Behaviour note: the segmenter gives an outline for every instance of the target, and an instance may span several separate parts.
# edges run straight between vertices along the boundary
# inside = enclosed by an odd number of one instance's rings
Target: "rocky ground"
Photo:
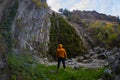
[[[79,67],[94,68],[99,68],[106,67],[106,68],[103,74],[105,75],[101,78],[98,80],[120,80],[120,48],[107,49],[98,47],[95,48],[88,51],[88,54],[87,54],[83,56],[79,56],[75,58],[67,59],[66,60],[66,65],[75,69],[78,69]],[[49,61],[49,59],[44,57],[45,58],[39,58],[39,57],[34,55],[33,57],[39,62],[39,63],[44,64],[48,66],[53,65],[57,65],[57,61]],[[0,63],[0,80],[6,80],[5,78],[7,77],[4,77],[8,75],[4,72],[5,63],[4,61]],[[106,75],[108,76],[109,74],[109,77],[106,77]],[[62,68],[62,65],[61,66]],[[3,74],[4,73],[6,74]]]
[[[66,61],[66,65],[75,69],[79,68],[80,67],[93,68],[100,68],[108,64],[109,63],[105,60],[97,59],[92,59],[84,60],[81,62],[77,61],[80,59],[78,58],[73,58],[71,59],[67,59]],[[50,61],[50,63],[47,59],[47,58],[40,59],[42,58],[37,58],[37,57],[38,56],[33,56],[35,57],[38,59],[39,59],[39,63],[47,65],[47,66],[52,65],[57,65],[57,62],[55,61]]]
[[[78,69],[79,67],[94,68],[99,68],[106,67],[105,71],[104,69],[103,77],[98,80],[120,80],[120,48],[115,48],[117,47],[110,49],[108,49],[97,47],[93,49],[91,49],[87,52],[89,53],[83,56],[79,56],[75,58],[67,59],[66,61],[66,65],[75,69]],[[55,61],[49,61],[48,58],[40,58],[36,56],[33,57],[39,61],[39,63],[45,64],[49,66],[50,65],[57,65],[57,62]]]
[[[67,66],[69,66],[73,68],[79,67],[82,66],[90,68],[99,68],[105,66],[107,66],[109,62],[108,61],[109,58],[114,58],[115,55],[119,55],[120,48],[119,50],[119,48],[115,48],[111,50],[106,49],[104,48],[96,47],[96,48],[89,50],[88,54],[87,54],[83,56],[79,56],[75,58],[67,59],[66,58],[66,62]],[[55,61],[49,61],[48,58],[40,58],[36,56],[33,57],[39,61],[39,63],[49,65],[55,65],[58,63]]]

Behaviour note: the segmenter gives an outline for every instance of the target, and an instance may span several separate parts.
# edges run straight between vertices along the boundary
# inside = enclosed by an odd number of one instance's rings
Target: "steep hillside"
[[[98,13],[95,11],[80,11],[76,10],[72,12],[69,11],[65,9],[62,13],[63,14],[67,17],[67,18],[79,31],[78,33],[82,35],[84,39],[85,41],[86,39],[87,44],[92,48],[96,46],[98,46],[103,47],[103,46],[108,48],[113,47],[120,47],[119,43],[120,41],[120,19],[118,17],[112,16],[108,15],[110,16],[104,14]]]
[[[2,18],[3,20],[3,16],[4,17],[6,12],[10,6],[12,2],[12,0],[0,0],[0,22]],[[13,2],[14,2],[14,1],[13,0]]]
[[[8,77],[7,73],[8,74],[10,70],[9,71],[8,65],[6,61],[6,57],[10,56],[8,54],[16,53],[17,54],[29,53],[41,55],[45,54],[48,48],[47,42],[49,39],[49,27],[50,23],[49,18],[49,9],[46,3],[46,0],[10,0],[0,0],[0,80],[6,80]]]
[[[6,64],[7,64],[6,60],[6,56],[9,52],[10,54],[12,50],[12,36],[11,32],[12,34],[11,28],[12,28],[11,26],[14,19],[17,11],[17,7],[18,3],[16,0],[12,0],[14,1],[10,0],[9,1],[7,0],[5,1],[1,0],[0,11],[0,57],[1,55],[0,60],[0,80],[7,80],[8,78],[8,68]]]
[[[48,6],[46,2],[46,0],[0,0],[0,80],[45,80],[49,79],[54,80],[52,79],[56,76],[54,74],[56,74],[56,70],[51,71],[52,68],[49,66],[47,67],[40,64],[42,63],[46,63],[46,64],[50,62],[49,59],[54,58],[56,53],[56,49],[59,43],[62,43],[64,48],[66,49],[68,56],[68,58],[73,58],[67,62],[76,61],[74,60],[79,61],[78,64],[82,61],[88,64],[94,60],[91,59],[96,58],[101,58],[101,57],[105,59],[109,57],[109,54],[113,59],[112,64],[115,63],[112,67],[116,67],[110,70],[113,70],[114,74],[118,73],[117,75],[120,73],[115,71],[119,70],[120,57],[119,54],[120,49],[118,48],[113,48],[114,47],[120,47],[120,21],[118,17],[110,16],[106,16],[108,15],[98,13],[94,11],[75,11],[71,12],[67,10],[65,10],[61,13],[65,15],[62,15],[51,10]],[[78,67],[74,66],[74,68],[79,70],[68,69],[67,74],[66,73],[66,72],[61,71],[61,73],[63,72],[60,79],[62,80],[69,79],[73,80],[81,78],[83,78],[83,80],[88,80],[86,79],[90,78],[90,80],[98,79],[100,77],[103,70],[95,69],[95,71],[99,73],[91,74],[91,70],[92,69],[85,69],[80,67],[82,66],[77,65]],[[73,64],[73,65],[77,64],[76,62],[74,63],[70,63],[70,65]],[[52,74],[53,78],[48,74],[50,73]],[[92,75],[88,77],[85,76],[90,74]],[[63,77],[63,74],[66,74],[66,77]],[[80,71],[84,71],[79,75]],[[77,56],[76,60],[72,57],[76,57]],[[105,48],[112,48],[111,50]],[[114,75],[113,78],[118,76]],[[84,54],[84,53],[89,53],[85,55]],[[106,47],[104,48],[99,48],[101,47]],[[53,65],[54,69],[56,68]],[[59,72],[58,74],[57,76],[59,76]],[[80,76],[84,73],[84,75]],[[51,55],[50,57],[48,56]]]
[[[59,43],[62,43],[64,46],[68,54],[69,54],[68,57],[74,57],[80,55],[84,55],[82,54],[86,53],[87,49],[85,44],[84,46],[84,43],[80,36],[78,35],[75,29],[72,25],[70,25],[68,21],[63,18],[64,17],[56,13],[53,13],[51,17],[51,21],[50,36],[49,53],[53,55],[55,58],[55,53],[56,55],[55,51],[57,48]]]
[[[70,18],[68,19],[73,19],[75,21],[77,21],[77,19],[82,19],[80,20],[84,19],[92,21],[99,20],[103,21],[112,22],[120,23],[119,17],[108,15],[101,13],[99,13],[95,11],[86,11],[74,10],[71,12],[68,10],[66,9],[61,12],[66,16]],[[75,18],[76,19],[74,19],[74,18]]]
[[[49,13],[50,9],[48,7],[46,3],[46,0],[24,0],[20,1],[16,0],[12,1],[11,0],[4,2],[6,1],[1,0],[0,5],[0,23],[0,37],[1,41],[0,45],[3,47],[0,47],[0,52],[2,52],[1,54],[3,54],[3,52],[7,53],[26,53],[31,53],[29,52],[39,54],[41,53],[45,54],[48,48],[47,46],[48,46],[47,44],[49,40],[49,28],[50,24],[49,17]]]
[[[70,55],[68,56],[77,56],[77,55],[85,53],[87,49],[85,44],[83,43],[85,42],[81,37],[81,33],[80,35],[76,33],[75,29],[63,16],[59,15],[58,14],[57,12],[55,16],[54,17],[52,13],[54,13],[53,11],[49,9],[48,5],[46,4],[46,0],[24,0],[20,1],[17,0],[13,1],[9,1],[8,4],[4,2],[1,6],[1,28],[4,28],[0,30],[4,33],[0,35],[2,40],[4,35],[4,40],[6,47],[3,46],[3,49],[6,48],[6,53],[14,53],[19,54],[28,53],[37,55],[41,57],[46,56],[51,53],[55,55],[55,53],[53,50],[55,50],[57,47],[58,43],[62,43],[64,44],[66,49]],[[55,33],[52,32],[52,30],[53,26],[55,28],[55,32],[57,31],[59,32]],[[52,40],[53,36],[57,38],[57,41],[55,38]],[[2,6],[2,5],[6,4],[6,6]],[[53,49],[50,47],[52,47],[55,46]],[[4,14],[5,12],[6,10],[6,14]],[[57,29],[56,27],[58,27],[58,30]],[[54,46],[53,44],[54,42]],[[1,45],[3,45],[2,43]],[[6,7],[7,6],[9,7]],[[7,8],[4,8],[5,7]]]
[[[51,14],[55,12],[51,10],[50,10],[47,4],[46,5],[46,0],[23,0],[19,1],[17,0],[13,0],[15,1],[10,1],[7,3],[6,3],[3,1],[2,0],[1,5],[2,3],[0,11],[1,17],[1,26],[0,24],[1,30],[1,35],[0,40],[1,38],[1,44],[3,47],[2,46],[1,51],[3,48],[3,51],[6,50],[5,52],[8,53],[14,53],[19,54],[28,53],[37,55],[41,57],[46,56],[52,53],[53,54],[55,55],[55,52],[53,52],[57,47],[58,43],[62,43],[65,44],[65,47],[68,52],[69,54],[70,52],[70,56],[74,56],[85,53],[87,49],[86,46],[85,41],[81,36],[81,34],[77,34],[74,27],[62,16],[57,13],[55,14],[58,16],[54,16]],[[59,32],[60,33],[56,33],[61,35],[53,35],[52,28],[55,27],[56,30],[54,30]],[[54,39],[52,41],[50,40],[54,37],[58,38],[56,39],[58,40]],[[55,46],[53,49],[50,47]],[[5,44],[6,45],[5,47],[4,44],[2,44],[4,42]],[[2,40],[4,37],[4,41],[3,41]],[[58,27],[58,31],[57,28],[56,27]],[[55,25],[57,26],[53,26],[54,25]],[[52,44],[55,43],[54,45]],[[6,4],[6,6],[4,5]],[[56,34],[55,32],[54,34]]]
[[[10,27],[10,33],[9,44],[10,42],[9,46],[13,49],[8,48],[11,50],[13,50],[13,53],[20,54],[25,53],[29,53],[37,55],[41,57],[46,56],[52,53],[53,54],[55,55],[54,49],[55,51],[59,42],[64,44],[66,49],[70,55],[68,56],[76,56],[85,53],[87,49],[85,44],[84,43],[83,39],[80,36],[82,35],[78,35],[74,29],[74,27],[70,25],[70,23],[57,13],[55,14],[59,16],[56,16],[50,15],[54,12],[50,10],[46,3],[46,0],[24,0],[22,1],[18,1],[18,3],[16,9],[17,10],[15,18],[12,20],[10,21],[14,21],[12,23],[12,27]],[[53,33],[56,34],[61,34],[59,35],[53,35],[52,30],[49,28],[52,27],[58,27],[58,30],[56,28],[55,31],[60,31],[58,32],[60,33]],[[59,40],[58,41],[55,39],[54,38],[51,43],[51,40],[54,36],[55,37]],[[9,21],[10,20],[6,21],[9,22]],[[57,26],[52,26],[55,25]],[[55,46],[54,48],[52,47]],[[11,14],[10,12],[9,14]],[[49,40],[50,38],[50,42]],[[54,42],[54,46],[53,44]],[[13,11],[14,13],[14,10]]]
[[[6,49],[9,43],[8,44],[6,43],[10,41],[7,41],[7,38],[5,38],[9,36],[9,33],[10,29],[9,31],[10,26],[7,24],[11,24],[9,25],[13,24],[11,23],[12,21],[11,22],[7,22],[8,20],[8,16],[9,17],[11,16],[12,17],[11,20],[13,20],[14,17],[14,16],[13,14],[12,16],[9,14],[11,10],[11,9],[14,5],[14,3],[15,1],[12,2],[11,0],[7,0],[5,1],[1,0],[0,3],[0,62],[3,58],[3,56],[5,56]],[[9,18],[9,21],[10,19],[11,18]]]
[[[39,56],[43,56],[42,54],[46,55],[46,52],[48,48],[48,44],[47,46],[49,39],[49,29],[50,25],[49,14],[50,9],[48,7],[45,0],[22,0],[24,1],[19,1],[18,11],[15,19],[13,23],[12,29],[15,44],[14,42],[14,49],[15,53],[27,53],[38,54]]]

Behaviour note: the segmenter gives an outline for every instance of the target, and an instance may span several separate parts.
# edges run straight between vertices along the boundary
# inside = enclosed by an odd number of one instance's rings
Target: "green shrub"
[[[36,2],[36,3],[39,8],[41,6],[41,2],[39,1]]]
[[[0,22],[0,28],[4,30],[3,31],[2,36],[4,36],[6,48],[6,52],[9,53],[7,52],[12,52],[12,46],[13,46],[12,42],[13,44],[12,39],[12,32],[11,28],[12,30],[11,26],[12,28],[12,23],[14,19],[17,12],[18,5],[18,1],[16,0],[15,0],[13,5],[11,6],[10,7],[6,12],[4,15],[6,15],[2,18],[4,18],[4,20]]]
[[[48,8],[48,5],[46,3],[42,3],[42,5],[45,7],[43,8]]]
[[[39,0],[32,0],[32,2],[33,2],[39,7],[49,8],[47,7],[49,6],[45,3],[43,3]]]
[[[93,27],[91,28],[92,30],[91,31],[93,32],[91,32],[95,43],[97,46],[112,47],[118,46],[119,42],[118,38],[119,32],[119,27],[117,24],[115,28],[114,26],[115,24],[107,22],[97,21],[96,22],[92,22],[90,23],[90,27]]]
[[[37,3],[39,1],[37,0],[32,0],[32,2]]]
[[[54,58],[56,53],[55,54],[55,50],[57,49],[59,43],[62,43],[64,48],[65,48],[68,54],[68,57],[74,57],[85,53],[86,48],[85,47],[83,44],[83,43],[80,37],[76,32],[76,31],[73,26],[72,26],[59,15],[52,14],[54,15],[51,17],[51,21],[50,36],[49,50],[49,54],[51,54]]]

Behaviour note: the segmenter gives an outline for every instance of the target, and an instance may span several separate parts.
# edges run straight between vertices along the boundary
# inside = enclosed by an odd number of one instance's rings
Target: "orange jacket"
[[[62,57],[63,58],[67,57],[66,51],[65,50],[62,46],[62,44],[59,44],[59,47],[57,49],[56,56],[58,57]]]

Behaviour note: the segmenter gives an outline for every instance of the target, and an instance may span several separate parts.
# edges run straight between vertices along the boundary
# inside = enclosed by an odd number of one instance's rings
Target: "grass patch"
[[[58,70],[57,71],[56,66],[47,66],[37,63],[38,62],[34,60],[31,56],[32,55],[24,54],[19,55],[13,54],[11,55],[9,55],[8,58],[8,62],[10,70],[11,78],[10,80],[98,80],[101,76],[103,72],[104,69],[103,68],[97,69],[86,69],[82,67],[77,70],[73,69],[69,67],[68,66],[65,72],[62,68]]]
[[[47,69],[49,69],[48,73],[49,72],[51,73],[45,75],[51,80],[54,80],[52,79],[57,80],[97,80],[101,77],[103,70],[103,68],[99,69],[90,69],[80,68],[77,70],[71,68],[67,68],[66,71],[62,70],[62,69],[54,71],[55,68],[57,68],[55,66],[51,66]],[[53,70],[53,71],[51,71],[49,70]]]

